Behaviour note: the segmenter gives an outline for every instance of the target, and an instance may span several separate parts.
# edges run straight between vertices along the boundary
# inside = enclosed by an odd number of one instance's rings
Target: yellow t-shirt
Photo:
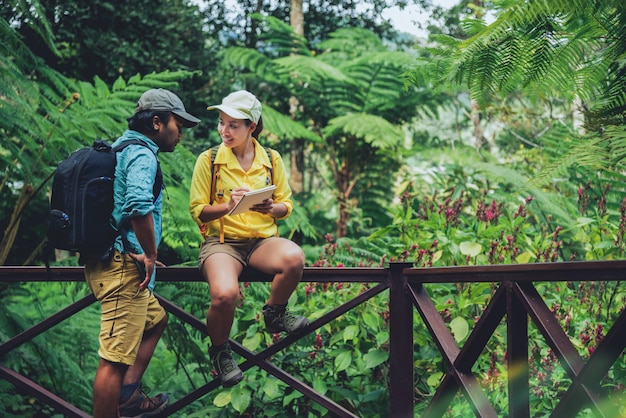
[[[224,190],[223,202],[228,202],[230,198],[230,190],[244,186],[254,191],[269,185],[271,181],[268,169],[272,164],[262,146],[253,138],[255,149],[255,157],[252,165],[247,172],[242,169],[231,149],[220,144],[215,157],[215,176],[219,175],[216,180],[216,188]],[[211,172],[210,150],[206,150],[199,155],[196,162],[191,182],[189,211],[192,217],[200,227],[200,231],[203,237],[212,236],[219,236],[220,226],[219,218],[205,224],[198,218],[204,206],[211,204],[211,196],[214,196],[213,204],[218,204],[217,198],[211,189],[212,185]],[[256,212],[248,212],[232,216],[224,215],[224,236],[233,239],[264,238],[277,235],[277,227],[274,217]],[[286,171],[280,154],[272,149],[274,161],[273,177],[276,188],[273,198],[275,202],[283,202],[287,208],[287,212],[283,219],[289,216],[293,208],[291,197],[292,193],[287,181]]]

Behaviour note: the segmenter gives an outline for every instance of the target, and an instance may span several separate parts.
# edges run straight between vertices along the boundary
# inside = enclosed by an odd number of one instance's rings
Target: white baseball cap
[[[236,119],[249,119],[257,124],[261,116],[261,104],[257,98],[250,92],[243,90],[241,90],[231,93],[223,99],[221,104],[217,105],[209,106],[207,110],[213,110],[217,109]]]

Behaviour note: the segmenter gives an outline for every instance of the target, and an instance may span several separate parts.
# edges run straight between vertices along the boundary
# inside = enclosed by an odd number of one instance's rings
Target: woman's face
[[[229,148],[233,148],[244,144],[251,139],[251,135],[254,131],[256,124],[254,123],[247,124],[245,119],[235,119],[220,110],[220,117],[218,127],[218,131],[225,146]]]

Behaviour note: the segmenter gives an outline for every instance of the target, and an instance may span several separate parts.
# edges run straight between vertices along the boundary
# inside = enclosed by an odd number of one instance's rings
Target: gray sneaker
[[[286,332],[290,334],[296,334],[302,332],[310,323],[306,317],[295,315],[291,313],[287,310],[286,306],[278,305],[270,306],[266,304],[263,308],[263,313],[267,332],[272,333]]]
[[[243,378],[243,373],[233,358],[231,349],[229,343],[227,342],[219,346],[211,346],[209,349],[209,355],[224,387],[228,387],[233,386],[240,382]]]

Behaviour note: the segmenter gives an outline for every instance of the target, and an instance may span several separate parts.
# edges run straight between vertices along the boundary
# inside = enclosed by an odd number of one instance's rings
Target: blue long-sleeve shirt
[[[123,233],[124,237],[118,236],[115,242],[115,249],[122,253],[132,252],[138,254],[144,253],[134,232],[130,220],[134,217],[142,216],[152,213],[154,222],[154,231],[157,248],[162,238],[162,193],[155,201],[153,191],[157,168],[158,145],[147,137],[136,131],[128,130],[113,143],[113,147],[130,140],[140,140],[148,146],[136,145],[130,145],[118,152],[113,191],[114,195],[114,208],[112,214],[112,225]],[[148,287],[149,291],[153,291],[155,285],[156,271],[156,266]],[[145,274],[144,266],[138,264],[139,270]]]

